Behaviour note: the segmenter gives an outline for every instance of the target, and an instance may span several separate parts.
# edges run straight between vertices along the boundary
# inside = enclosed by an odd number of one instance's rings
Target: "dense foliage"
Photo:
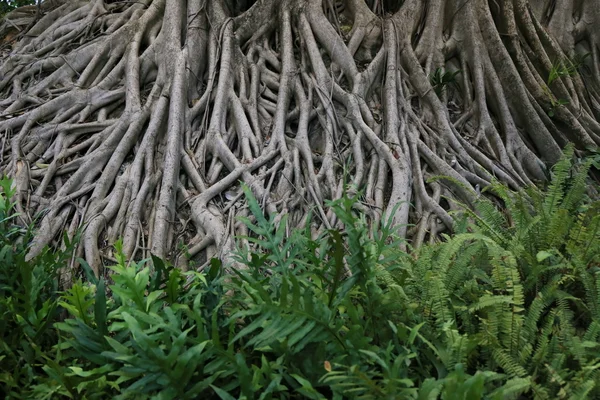
[[[13,10],[16,8],[27,5],[31,5],[36,4],[36,0],[0,0],[0,17]]]
[[[118,262],[103,279],[95,278],[88,267],[66,292],[57,292],[61,270],[70,264],[71,247],[59,253],[47,251],[28,264],[23,258],[32,232],[16,227],[9,180],[2,181],[4,194],[0,207],[0,310],[4,324],[0,327],[0,393],[6,398],[141,399],[248,398],[371,398],[465,399],[488,398],[598,398],[600,391],[600,202],[588,198],[587,175],[592,161],[574,161],[570,149],[553,170],[552,183],[544,190],[532,188],[517,194],[497,184],[479,198],[476,209],[456,215],[456,234],[407,254],[400,251],[391,224],[384,224],[370,234],[364,218],[352,208],[359,199],[346,196],[332,204],[341,225],[314,239],[308,229],[285,235],[285,220],[266,220],[258,202],[246,191],[252,218],[244,220],[252,235],[239,243],[250,243],[250,249],[240,249],[237,259],[249,268],[227,274],[216,258],[201,272],[182,272],[157,259],[135,262],[126,260],[117,245]]]

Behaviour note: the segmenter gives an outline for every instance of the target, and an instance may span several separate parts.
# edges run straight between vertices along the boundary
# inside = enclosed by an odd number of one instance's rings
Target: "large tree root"
[[[557,160],[565,143],[574,142],[579,149],[599,146],[600,134],[600,10],[590,2],[538,0],[468,1],[261,0],[244,2],[221,0],[146,0],[127,2],[53,0],[15,13],[0,28],[4,36],[0,74],[0,167],[16,181],[16,200],[24,223],[39,221],[39,232],[31,247],[29,257],[84,228],[79,252],[99,275],[113,259],[110,248],[121,237],[126,257],[147,258],[150,253],[175,260],[183,269],[217,255],[231,262],[235,235],[247,233],[236,217],[249,214],[239,183],[248,185],[268,215],[289,214],[287,230],[306,225],[310,210],[314,234],[339,223],[325,202],[348,193],[362,193],[356,206],[373,224],[390,217],[415,247],[452,227],[452,198],[471,205],[482,189],[496,178],[514,188],[545,179],[547,166]]]

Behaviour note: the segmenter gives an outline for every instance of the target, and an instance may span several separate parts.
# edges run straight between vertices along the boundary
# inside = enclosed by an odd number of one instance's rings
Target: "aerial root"
[[[426,11],[418,0],[407,0],[395,14],[381,18],[360,0],[348,0],[324,9],[318,1],[258,1],[245,13],[230,19],[225,1],[171,5],[162,0],[107,4],[99,0],[91,2],[68,2],[44,16],[29,29],[36,35],[22,37],[1,64],[0,105],[0,167],[15,179],[17,208],[24,224],[37,221],[39,230],[28,254],[33,258],[47,245],[58,244],[65,232],[70,239],[83,230],[77,256],[83,256],[97,274],[103,274],[103,266],[115,259],[111,249],[118,238],[123,238],[122,250],[128,259],[139,260],[154,255],[169,258],[185,269],[204,264],[215,255],[236,269],[234,237],[249,233],[236,217],[250,215],[240,183],[248,185],[265,213],[278,222],[287,213],[285,232],[309,224],[313,234],[341,226],[327,201],[355,195],[354,207],[374,226],[391,219],[415,248],[453,227],[454,200],[473,206],[484,189],[497,179],[514,189],[546,179],[546,164],[557,161],[562,146],[572,140],[583,148],[600,142],[599,34],[580,22],[574,30],[586,43],[571,47],[569,38],[546,30],[524,0],[510,2],[500,13],[485,2],[434,1]],[[584,64],[590,73],[565,75],[547,84],[554,59],[573,59],[581,46],[590,50]],[[584,5],[586,20],[600,21],[600,14]],[[495,26],[501,18],[506,32]]]

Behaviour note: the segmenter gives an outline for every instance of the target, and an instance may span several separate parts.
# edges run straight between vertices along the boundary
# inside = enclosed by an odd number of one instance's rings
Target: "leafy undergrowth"
[[[386,223],[370,234],[365,220],[353,208],[354,200],[347,196],[332,205],[344,228],[331,230],[313,241],[309,229],[285,235],[285,217],[278,223],[265,218],[250,192],[246,191],[252,218],[243,221],[249,228],[252,251],[240,251],[237,259],[249,268],[226,276],[219,261],[214,259],[204,272],[182,272],[155,258],[140,263],[130,262],[120,255],[108,282],[88,273],[65,292],[59,292],[57,283],[64,267],[70,264],[73,245],[62,252],[47,251],[31,262],[25,262],[26,245],[33,233],[16,227],[9,181],[1,181],[4,195],[0,200],[0,313],[0,393],[3,398],[73,399],[186,399],[207,398],[414,399],[599,398],[600,386],[600,204],[586,196],[588,162],[573,164],[570,150],[554,168],[552,182],[544,191],[532,188],[517,194],[494,184],[489,197],[482,196],[475,210],[457,214],[456,234],[407,254],[400,251],[393,227]]]

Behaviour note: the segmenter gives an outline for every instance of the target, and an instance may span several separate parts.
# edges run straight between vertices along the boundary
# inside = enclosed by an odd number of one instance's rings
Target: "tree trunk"
[[[414,247],[453,227],[449,212],[456,207],[454,200],[471,205],[481,190],[497,179],[514,188],[544,180],[547,167],[558,159],[562,147],[573,141],[578,149],[596,148],[600,141],[600,8],[584,0],[404,0],[270,0],[246,1],[218,0],[62,1],[43,2],[40,13],[34,8],[25,22],[15,10],[0,27],[4,38],[0,71],[0,168],[15,180],[17,204],[24,223],[38,221],[39,230],[28,256],[35,257],[46,244],[59,245],[65,234],[72,238],[81,229],[80,255],[101,275],[104,264],[113,262],[111,248],[120,237],[125,256],[140,260],[152,254],[172,259],[185,269],[190,259],[201,264],[214,255],[231,262],[235,236],[247,233],[237,217],[249,214],[239,185],[248,184],[268,216],[288,214],[286,230],[310,224],[314,233],[338,224],[326,201],[347,194],[361,196],[356,206],[373,225],[391,218]]]

